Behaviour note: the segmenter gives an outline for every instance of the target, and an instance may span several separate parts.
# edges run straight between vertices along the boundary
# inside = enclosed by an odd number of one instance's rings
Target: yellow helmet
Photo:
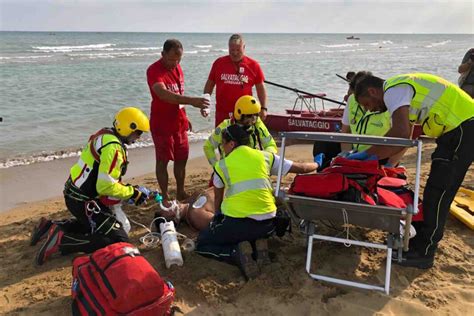
[[[115,116],[115,119],[113,124],[119,135],[127,137],[135,131],[149,132],[150,128],[149,120],[145,113],[139,109],[134,107],[125,107],[118,112]]]
[[[240,120],[242,115],[249,115],[256,114],[260,113],[261,110],[261,106],[259,102],[252,96],[248,95],[243,95],[245,96],[242,96],[236,101],[234,109],[234,118],[239,121]]]
[[[445,126],[441,123],[441,119],[438,115],[433,113],[429,113],[422,125],[422,127],[424,134],[430,137],[436,138],[440,136],[441,136],[445,129]]]

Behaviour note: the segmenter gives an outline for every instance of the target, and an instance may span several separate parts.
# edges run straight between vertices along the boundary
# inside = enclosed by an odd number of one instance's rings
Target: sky
[[[262,0],[258,1],[232,0],[169,1],[165,0],[0,0],[0,31],[77,31],[158,32],[279,33],[454,33],[474,34],[474,0],[469,0],[332,0],[308,1],[298,0],[290,1]]]

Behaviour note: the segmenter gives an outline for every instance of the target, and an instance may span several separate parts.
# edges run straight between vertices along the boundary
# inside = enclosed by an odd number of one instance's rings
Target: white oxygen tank
[[[183,260],[180,248],[179,241],[178,243],[177,235],[173,220],[168,222],[164,222],[159,224],[161,235],[161,241],[164,254],[166,267],[169,268],[173,265],[183,266]]]
[[[131,225],[129,220],[123,210],[121,204],[116,204],[113,206],[113,210],[118,221],[121,222],[123,228],[128,235],[131,229]]]

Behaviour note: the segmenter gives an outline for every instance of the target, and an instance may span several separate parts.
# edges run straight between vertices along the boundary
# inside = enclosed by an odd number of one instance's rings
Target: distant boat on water
[[[348,40],[360,40],[360,38],[359,37],[349,36],[345,38]]]

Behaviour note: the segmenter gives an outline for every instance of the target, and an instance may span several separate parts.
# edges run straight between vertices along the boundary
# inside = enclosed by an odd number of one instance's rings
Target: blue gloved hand
[[[363,152],[356,152],[351,154],[346,157],[347,159],[356,160],[378,160],[378,157],[375,155],[370,155],[365,151],[361,151]]]
[[[336,155],[339,157],[347,158],[347,156],[348,156],[353,152],[351,151],[342,151]]]
[[[137,206],[142,204],[147,201],[149,197],[151,193],[151,192],[148,188],[141,186],[134,186],[134,191],[132,196],[129,201],[129,204],[133,204],[137,205]]]
[[[318,164],[318,167],[321,167],[323,163],[324,157],[325,159],[325,154],[323,153],[319,153],[314,156],[314,162]]]

